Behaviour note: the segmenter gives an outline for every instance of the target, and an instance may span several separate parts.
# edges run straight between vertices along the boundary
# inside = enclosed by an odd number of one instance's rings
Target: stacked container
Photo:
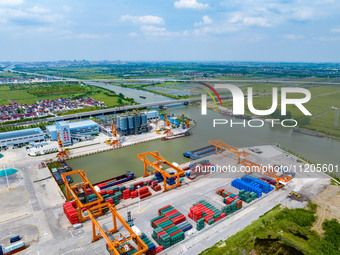
[[[197,220],[196,230],[197,229],[199,231],[203,229],[205,225],[205,222],[204,218],[201,218]]]
[[[151,220],[151,225],[154,229],[152,236],[156,242],[160,245],[165,249],[179,242],[185,238],[184,232],[192,228],[191,224],[187,223],[185,216],[173,207],[171,205],[167,205],[167,206],[160,208],[158,211],[159,216]]]
[[[148,250],[146,254],[148,255],[152,255],[156,254],[156,247],[148,237],[143,233],[142,232],[140,237],[144,243],[148,246]]]
[[[262,192],[266,194],[273,190],[274,188],[269,184],[254,177],[247,175],[245,175],[240,179],[254,186],[258,186],[262,191]]]
[[[209,224],[212,224],[217,221],[226,216],[219,210],[215,208],[215,207],[203,200],[202,200],[197,203],[196,203],[190,208],[190,212],[187,216],[197,222],[200,218],[204,218],[205,222]]]
[[[257,197],[258,198],[262,196],[262,191],[259,187],[255,187],[260,185],[259,184],[253,185],[255,184],[251,185],[251,184],[239,179],[234,179],[231,183],[232,186],[238,189],[244,189],[246,191],[252,192],[256,193]]]
[[[122,194],[123,194],[123,199],[125,200],[130,198],[131,196],[130,195],[130,191],[131,190],[127,189],[125,190],[124,190]]]
[[[79,223],[78,213],[77,212],[74,207],[73,207],[71,202],[68,202],[63,204],[63,208],[64,212],[71,224],[74,224]]]

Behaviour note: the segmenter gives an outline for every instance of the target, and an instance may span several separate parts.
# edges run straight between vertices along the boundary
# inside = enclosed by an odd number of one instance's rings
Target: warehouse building
[[[46,131],[48,136],[53,140],[57,140],[58,138],[58,132],[59,132],[61,140],[63,141],[63,146],[68,146],[72,144],[72,138],[76,137],[77,136],[83,136],[87,135],[98,134],[99,132],[99,125],[95,122],[91,120],[84,120],[82,121],[72,122],[58,121],[57,120],[56,125],[51,125],[46,127]]]
[[[41,142],[45,141],[43,131],[39,128],[33,128],[31,129],[27,129],[23,130],[0,133],[0,148],[4,149],[9,147],[18,146],[22,146],[28,144],[32,144]]]

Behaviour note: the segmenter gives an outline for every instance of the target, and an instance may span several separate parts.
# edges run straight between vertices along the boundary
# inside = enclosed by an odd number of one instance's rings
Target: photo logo
[[[232,110],[234,115],[245,115],[245,96],[247,98],[248,109],[255,115],[264,116],[272,114],[276,110],[278,106],[278,88],[274,87],[272,90],[272,104],[270,108],[266,110],[261,110],[255,109],[253,102],[253,88],[248,86],[247,91],[247,96],[244,95],[243,91],[238,87],[234,85],[226,84],[215,84],[214,89],[212,86],[202,83],[201,84],[212,90],[219,100],[222,107],[222,102],[220,96],[215,89],[225,89],[230,91],[232,95],[233,106]],[[296,106],[304,115],[309,116],[313,115],[302,105],[308,102],[311,98],[311,94],[309,90],[302,88],[285,87],[281,89],[281,114],[282,116],[286,115],[287,111],[287,105],[291,104]],[[207,96],[208,93],[216,105],[216,102],[212,94],[207,90],[202,88],[207,94],[201,94],[201,112],[203,116],[207,114]],[[306,97],[303,98],[288,98],[288,93],[302,94]]]
[[[281,88],[280,94],[277,87],[272,88],[272,104],[268,110],[259,110],[254,107],[253,100],[254,95],[253,92],[253,88],[249,87],[247,89],[247,95],[244,95],[243,91],[237,86],[228,84],[215,84],[214,88],[208,84],[202,83],[201,84],[211,90],[217,97],[221,106],[222,106],[221,98],[215,89],[225,89],[231,92],[232,104],[232,115],[245,115],[245,99],[247,96],[247,103],[249,111],[253,114],[259,116],[268,116],[275,112],[278,106],[278,95],[281,94],[281,99],[280,103],[281,109],[281,116],[287,116],[287,105],[294,105],[306,116],[311,116],[312,114],[305,108],[303,104],[308,102],[311,98],[311,94],[310,91],[304,88],[288,87]],[[253,127],[262,127],[265,123],[263,119],[249,118],[248,122],[244,119],[240,122],[234,120],[222,119],[213,119],[213,126],[230,124],[230,128],[237,125]],[[294,119],[265,119],[271,122],[272,128],[276,124],[280,124],[284,127],[296,127],[299,123]],[[207,94],[211,97],[216,106],[217,104],[215,98],[209,90],[201,88],[207,93],[201,94],[201,115],[207,115]],[[303,98],[289,98],[289,93],[294,93],[295,97],[298,94],[302,94]]]

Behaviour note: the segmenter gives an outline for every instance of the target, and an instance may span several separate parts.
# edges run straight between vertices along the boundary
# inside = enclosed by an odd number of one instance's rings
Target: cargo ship
[[[93,186],[97,186],[101,188],[99,189],[104,189],[109,187],[124,183],[125,182],[129,181],[135,178],[135,176],[133,172],[129,171],[127,173],[104,181],[93,184]]]
[[[210,145],[196,150],[184,152],[183,155],[188,158],[195,159],[193,160],[208,156],[216,153],[216,147],[212,145]]]
[[[312,136],[319,137],[323,137],[325,136],[316,133],[310,132],[304,130],[298,129],[293,129],[293,132],[296,132]]]
[[[161,140],[166,141],[166,140],[170,140],[182,137],[190,136],[192,133],[190,132],[186,132],[184,133],[179,134],[175,135],[174,135],[163,137],[162,136]]]

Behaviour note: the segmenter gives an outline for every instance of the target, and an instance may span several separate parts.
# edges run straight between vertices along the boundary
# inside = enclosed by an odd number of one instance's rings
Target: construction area
[[[303,168],[304,163],[273,146],[258,146],[254,148],[238,148],[231,146],[220,140],[212,140],[206,147],[189,152],[184,152],[184,156],[196,155],[192,161],[182,165],[171,163],[157,151],[149,152],[141,152],[136,156],[141,162],[140,167],[144,169],[144,177],[135,179],[133,172],[93,184],[86,177],[86,169],[72,170],[66,162],[62,164],[63,169],[50,170],[40,159],[23,154],[21,162],[11,160],[10,153],[5,152],[0,164],[3,169],[18,169],[0,179],[0,196],[2,203],[0,214],[1,238],[0,243],[4,255],[23,250],[20,254],[159,254],[196,254],[219,241],[236,233],[279,203],[294,206],[295,202],[303,205],[304,201],[292,200],[289,196],[293,191],[312,199],[329,184],[329,177],[323,173],[313,173],[285,172],[281,170],[290,165]],[[59,139],[60,151],[57,156],[62,162],[69,156]],[[64,183],[63,192],[58,185],[60,179]],[[118,146],[117,140],[113,139],[110,146]],[[267,165],[277,166],[275,170],[265,167]],[[223,166],[232,170],[222,171]]]

